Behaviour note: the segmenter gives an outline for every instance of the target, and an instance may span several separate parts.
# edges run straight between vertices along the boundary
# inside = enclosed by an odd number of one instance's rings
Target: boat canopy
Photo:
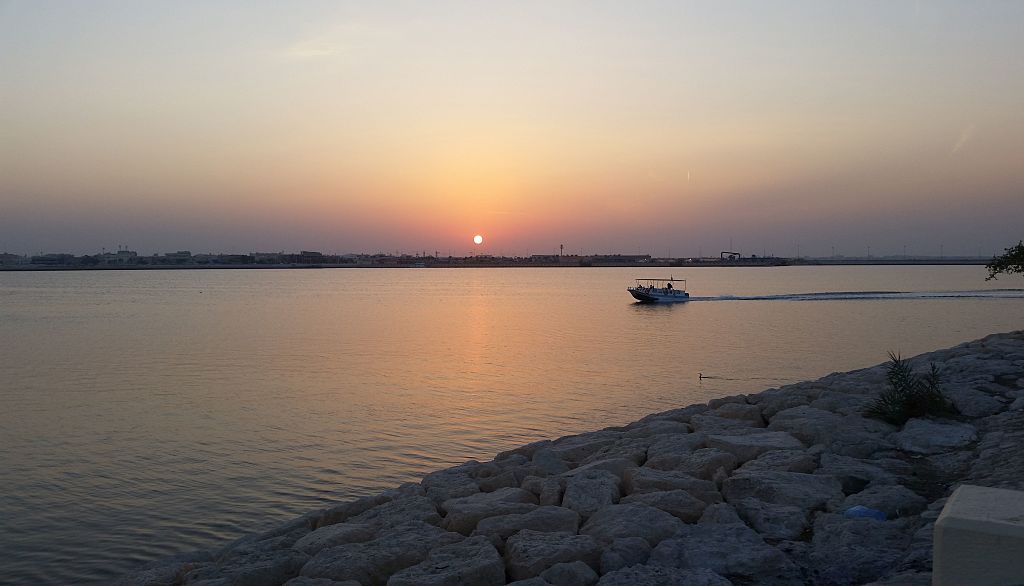
[[[685,290],[686,286],[686,279],[676,279],[669,277],[671,278],[664,279],[636,278],[637,287],[646,287],[665,288],[670,283],[682,283],[682,290]],[[675,284],[672,288],[679,288]]]

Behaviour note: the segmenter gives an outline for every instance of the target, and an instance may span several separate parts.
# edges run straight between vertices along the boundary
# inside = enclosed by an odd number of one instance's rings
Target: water
[[[215,545],[335,501],[375,492],[435,469],[539,439],[626,423],[648,413],[737,392],[748,392],[882,362],[890,349],[913,355],[1001,331],[1024,328],[1024,291],[996,289],[1022,285],[1019,278],[985,283],[982,267],[784,267],[725,269],[389,269],[0,273],[0,554],[4,567],[0,582],[103,583],[149,559]],[[688,277],[694,302],[669,306],[637,306],[624,290],[634,277],[666,277]]]

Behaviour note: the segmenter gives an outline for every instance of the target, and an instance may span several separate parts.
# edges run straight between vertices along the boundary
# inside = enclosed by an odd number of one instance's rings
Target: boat
[[[668,303],[689,301],[689,295],[686,290],[686,279],[675,279],[670,277],[669,279],[636,279],[636,285],[627,288],[628,292],[637,300],[642,303]]]

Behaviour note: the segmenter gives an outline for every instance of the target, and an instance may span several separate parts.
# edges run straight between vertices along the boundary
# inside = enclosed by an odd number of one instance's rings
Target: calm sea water
[[[675,277],[688,277],[695,302],[671,306],[635,305],[624,289],[636,277],[664,277],[671,271],[632,269],[388,269],[0,273],[0,557],[4,565],[0,583],[102,583],[150,559],[223,543],[336,500],[367,494],[471,458],[489,459],[498,451],[542,438],[626,423],[649,413],[737,392],[748,392],[882,362],[890,349],[910,355],[1024,326],[1024,292],[981,290],[1024,285],[1020,278],[985,283],[981,267],[788,267],[782,268],[674,269]],[[698,373],[716,377],[698,382]]]

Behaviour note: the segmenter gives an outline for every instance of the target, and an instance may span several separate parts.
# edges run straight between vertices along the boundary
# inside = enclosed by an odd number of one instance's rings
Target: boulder
[[[462,584],[471,584],[484,586],[505,584],[505,567],[502,559],[494,547],[486,538],[478,536],[432,550],[424,561],[399,571],[392,575],[386,585],[391,586],[454,586]]]
[[[805,405],[803,405],[777,412],[768,425],[768,430],[785,431],[808,445],[821,444],[828,447],[830,451],[857,457],[865,457],[877,451],[892,446],[884,437],[893,431],[894,427],[883,422],[854,415],[844,416]]]
[[[796,506],[767,503],[755,498],[746,498],[733,503],[738,514],[746,523],[764,538],[778,540],[794,540],[799,538],[810,526],[809,512]]]
[[[489,537],[495,537],[503,541],[521,530],[526,529],[541,532],[565,532],[574,534],[578,531],[580,520],[579,514],[572,510],[555,506],[541,506],[527,513],[495,516],[483,519],[478,523],[473,535],[481,535]]]
[[[563,477],[569,478],[597,470],[606,471],[611,473],[621,480],[625,470],[636,467],[641,460],[618,457],[590,461],[562,474]]]
[[[415,520],[434,525],[440,524],[441,518],[432,500],[423,496],[418,496],[393,500],[379,505],[351,518],[350,522],[369,526],[378,529],[393,526],[400,523]]]
[[[546,533],[525,529],[508,538],[505,557],[508,573],[515,581],[534,577],[553,565],[566,562],[583,561],[593,568],[598,567],[601,549],[598,543],[589,535],[575,535],[567,533]]]
[[[749,420],[720,417],[709,414],[694,415],[691,420],[691,425],[695,432],[721,434],[740,435],[746,433],[754,433],[763,429],[763,425]]]
[[[521,479],[525,478],[526,473],[519,470],[506,470],[498,474],[481,478],[476,481],[481,492],[493,492],[502,488],[517,488],[521,483]],[[531,467],[530,472],[536,472]]]
[[[200,566],[186,575],[184,581],[188,583],[207,581],[212,584],[221,583],[230,585],[241,584],[256,586],[275,586],[298,576],[302,567],[311,558],[307,554],[289,549],[272,551],[263,551],[231,558],[214,564]]]
[[[647,505],[634,503],[608,506],[595,513],[580,529],[580,534],[591,536],[599,543],[609,544],[620,538],[633,537],[643,538],[652,546],[671,536],[684,525],[679,519],[664,511]]]
[[[567,482],[567,478],[562,476],[544,477],[528,476],[523,482],[521,487],[529,491],[538,497],[538,504],[543,505],[560,505],[562,500],[565,487]]]
[[[681,459],[687,456],[696,449],[704,447],[705,438],[704,434],[677,434],[658,438],[648,446],[646,457],[645,466],[653,467],[661,469],[673,469]]]
[[[599,431],[557,439],[549,448],[554,456],[568,463],[579,463],[594,453],[607,446],[613,444],[621,438],[621,433],[604,431]]]
[[[554,586],[591,586],[598,581],[598,574],[588,565],[581,561],[576,561],[556,564],[541,573],[540,577]]]
[[[349,543],[368,541],[374,538],[375,534],[374,528],[367,524],[355,523],[341,523],[323,527],[305,535],[293,544],[293,548],[310,555],[314,555],[323,549]]]
[[[641,424],[626,431],[623,437],[630,438],[643,438],[653,436],[659,436],[675,434],[687,434],[691,432],[692,428],[686,423],[662,419],[660,420],[652,420]]]
[[[600,569],[602,575],[629,566],[646,563],[648,559],[652,548],[645,539],[638,537],[626,537],[613,540],[611,544],[606,546],[601,555]]]
[[[698,524],[744,524],[743,520],[739,516],[736,510],[732,505],[725,503],[711,504],[706,508],[700,519],[698,520]]]
[[[825,508],[830,502],[837,503],[844,498],[840,481],[828,476],[774,471],[757,471],[751,473],[735,474],[724,481],[722,492],[730,505],[747,498],[754,498],[767,503],[793,506],[805,511]]]
[[[1006,401],[976,389],[972,386],[956,385],[944,389],[944,393],[950,400],[960,414],[970,417],[985,417],[1003,411]]]
[[[721,418],[743,420],[752,422],[757,427],[764,427],[765,423],[759,406],[745,403],[727,403],[709,412],[709,414]]]
[[[302,567],[301,575],[312,578],[326,578],[338,581],[355,580],[365,585],[384,585],[390,576],[396,572],[422,562],[430,550],[463,540],[462,536],[419,521],[413,521],[388,528],[377,538],[371,541],[345,544],[322,550]]]
[[[526,513],[536,508],[537,497],[528,491],[518,488],[503,488],[490,493],[480,493],[473,495],[445,501],[441,507],[448,512],[442,524],[445,529],[467,535],[471,533],[479,521],[486,518],[501,515]]]
[[[698,479],[683,472],[656,470],[644,467],[627,470],[624,476],[623,488],[626,494],[674,490],[685,490],[695,497],[710,503],[721,502],[721,496],[715,483],[707,480]]]
[[[653,414],[643,417],[638,423],[644,423],[648,421],[662,419],[688,423],[693,415],[704,413],[710,409],[707,405],[696,404],[663,412]]]
[[[466,464],[452,468],[427,474],[420,483],[424,490],[427,497],[431,499],[434,503],[439,504],[447,500],[471,495],[480,492],[477,482],[469,473],[480,463],[472,461]]]
[[[634,565],[614,571],[605,575],[597,582],[598,586],[732,586],[731,582],[713,571],[706,569],[692,569],[684,570],[672,569],[660,566],[640,565]]]
[[[863,491],[847,497],[837,511],[842,512],[851,507],[859,505],[885,512],[889,519],[914,515],[924,511],[928,503],[926,499],[918,495],[912,491],[902,486],[895,485],[881,485],[869,487]]]
[[[876,580],[890,573],[904,556],[911,538],[908,520],[880,521],[864,518],[845,518],[841,515],[821,514],[815,520],[810,558],[815,583],[841,586],[853,584],[862,584]]]
[[[668,462],[656,462],[651,468],[667,470],[677,470],[698,478],[709,480],[713,478],[716,471],[720,469],[727,474],[733,471],[736,467],[738,462],[736,457],[732,454],[715,448],[702,448],[694,451],[688,455],[684,456],[673,462],[674,466],[670,468],[663,468],[659,466]]]
[[[603,470],[589,470],[568,478],[562,502],[562,507],[574,510],[584,519],[603,507],[617,502],[620,496],[620,478],[613,473]]]
[[[537,470],[548,476],[560,474],[569,470],[568,464],[549,449],[543,448],[534,452],[532,459],[532,466]]]
[[[776,450],[803,450],[805,447],[798,439],[787,433],[778,431],[767,431],[736,436],[711,434],[707,438],[707,446],[733,454],[736,458],[738,463],[743,463],[752,460],[765,453]]]
[[[311,578],[301,576],[294,578],[285,583],[285,586],[362,586],[359,582],[351,580],[346,580],[340,582],[328,579],[320,578]]]
[[[673,568],[690,569],[706,568],[730,579],[744,580],[751,583],[778,582],[791,579],[798,584],[799,573],[797,568],[777,549],[767,544],[760,536],[747,526],[741,524],[710,524],[684,525],[675,537],[661,542],[652,552],[648,564]]]
[[[893,474],[871,462],[851,457],[827,453],[822,453],[820,461],[820,468],[813,473],[835,477],[841,482],[844,493],[849,494],[859,492],[870,484],[894,484],[897,480]]]
[[[952,422],[942,422],[925,419],[915,418],[907,422],[902,431],[893,435],[893,441],[902,450],[918,454],[935,454],[965,447],[977,439],[976,429],[972,425]]]
[[[642,493],[636,493],[625,497],[620,500],[621,505],[635,503],[650,506],[662,510],[687,523],[694,523],[699,520],[707,507],[708,503],[692,496],[684,490],[665,491]]]
[[[364,497],[352,501],[339,504],[326,509],[319,512],[311,524],[311,529],[314,529],[342,522],[365,512],[373,508],[388,502],[394,499],[388,497],[382,494]]]
[[[814,472],[818,465],[817,458],[806,451],[798,450],[776,450],[766,452],[754,459],[748,461],[738,468],[737,472],[753,472],[758,470],[809,473]]]

